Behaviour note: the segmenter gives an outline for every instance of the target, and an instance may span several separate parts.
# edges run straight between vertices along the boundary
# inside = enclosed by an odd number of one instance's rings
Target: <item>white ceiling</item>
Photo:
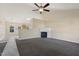
[[[79,3],[50,3],[50,6],[46,8],[57,10],[73,10],[71,9],[75,10],[73,9],[79,9]],[[33,3],[28,3],[28,5],[32,6],[34,9],[37,8]],[[43,3],[44,6],[46,3]],[[40,5],[39,2],[38,4]]]
[[[79,3],[51,3],[49,4],[51,5],[46,8],[50,10],[50,12],[48,13],[43,13],[42,15],[38,12],[39,11],[35,12],[31,10],[38,8],[33,4],[35,3],[0,3],[0,17],[1,19],[10,20],[14,22],[23,22],[21,21],[25,22],[25,19],[28,18],[34,18],[39,19],[46,18],[44,19],[49,18],[53,19],[52,18],[52,17],[55,18],[62,18],[70,16],[71,18],[70,14],[71,15],[76,18],[79,17]],[[46,3],[43,3],[44,6]],[[73,11],[74,10],[76,11]]]
[[[8,9],[14,9],[12,10],[16,9],[19,10],[17,9],[27,11],[32,11],[33,9],[37,9],[37,7],[32,3],[0,3],[0,10],[5,9],[3,10]],[[47,9],[52,10],[79,10],[79,3],[50,3],[50,4],[47,8]],[[44,6],[46,3],[43,3]],[[39,3],[38,3],[39,5],[41,4]]]

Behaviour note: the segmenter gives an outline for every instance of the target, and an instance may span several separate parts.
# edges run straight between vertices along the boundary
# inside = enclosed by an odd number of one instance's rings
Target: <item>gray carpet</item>
[[[20,55],[23,56],[79,56],[79,44],[65,41],[56,39],[48,38],[32,38],[34,39],[22,40],[16,40],[17,45],[19,52]]]
[[[4,49],[4,47],[5,47],[7,42],[3,42],[5,43],[0,43],[0,57],[2,53]]]

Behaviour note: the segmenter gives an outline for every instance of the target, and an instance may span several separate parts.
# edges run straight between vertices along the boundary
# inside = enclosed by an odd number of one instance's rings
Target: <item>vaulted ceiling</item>
[[[46,8],[57,10],[70,10],[75,9],[79,9],[79,3],[50,3],[50,6]],[[27,4],[33,7],[33,8],[37,8],[33,3],[29,3]],[[42,3],[44,5],[47,3]],[[37,4],[40,5],[40,3]]]
[[[15,20],[19,19],[17,20],[22,20],[22,21],[26,19],[27,18],[34,18],[32,17],[36,18],[34,17],[38,18],[42,18],[44,16],[44,18],[47,17],[47,18],[50,17],[48,18],[52,17],[56,17],[56,19],[58,15],[58,17],[66,15],[69,16],[67,15],[77,16],[78,18],[79,12],[79,3],[51,3],[49,4],[51,5],[46,8],[50,10],[50,12],[49,13],[45,12],[47,13],[44,13],[44,15],[41,15],[40,16],[39,12],[35,12],[31,10],[38,8],[33,4],[35,3],[0,3],[0,19],[1,17],[2,16],[7,19],[11,19],[11,21],[15,19]],[[39,3],[38,3],[39,5],[41,4]],[[45,5],[45,3],[42,4]],[[49,15],[49,16],[48,17],[48,15]]]

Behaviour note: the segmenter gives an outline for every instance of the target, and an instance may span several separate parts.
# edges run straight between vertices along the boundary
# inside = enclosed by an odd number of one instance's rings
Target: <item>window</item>
[[[14,32],[14,26],[10,26],[10,32]]]

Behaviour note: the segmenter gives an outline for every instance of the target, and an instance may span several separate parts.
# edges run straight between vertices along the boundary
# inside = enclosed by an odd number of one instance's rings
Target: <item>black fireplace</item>
[[[41,38],[47,38],[47,32],[41,32]]]

